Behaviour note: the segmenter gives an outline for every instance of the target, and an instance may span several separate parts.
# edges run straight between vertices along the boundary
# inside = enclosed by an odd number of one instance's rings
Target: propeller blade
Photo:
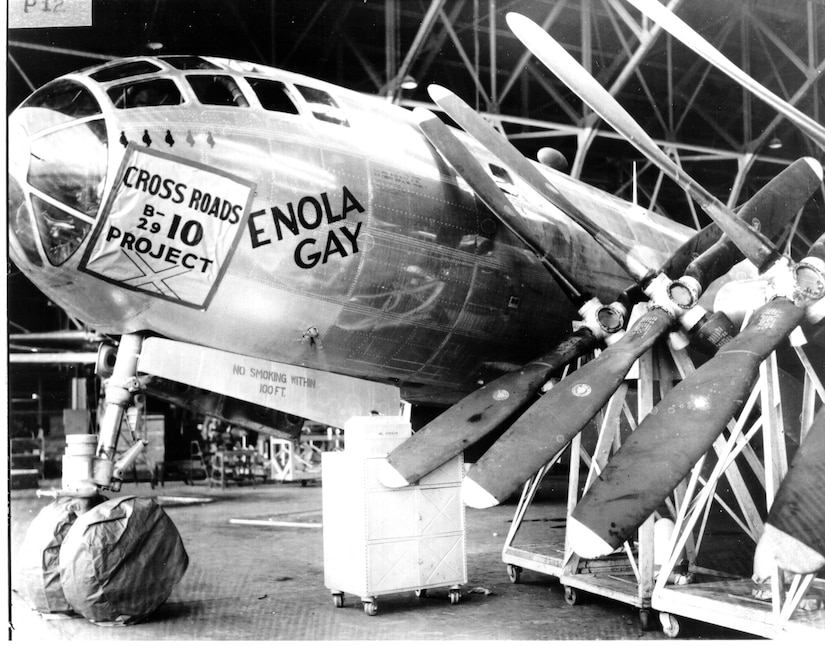
[[[509,167],[547,200],[558,207],[593,237],[637,283],[639,290],[631,289],[626,291],[620,301],[626,303],[633,303],[643,299],[642,292],[653,300],[655,304],[665,308],[675,316],[687,331],[691,332],[702,345],[702,350],[711,353],[730,338],[733,327],[723,314],[710,316],[701,308],[695,308],[689,313],[698,299],[698,291],[695,286],[704,284],[694,279],[692,284],[681,281],[672,281],[666,275],[659,272],[609,231],[603,229],[587,214],[573,204],[555,187],[550,179],[543,174],[500,134],[469,106],[453,93],[441,86],[429,86],[429,92],[434,101],[455,121],[483,145],[505,165]],[[699,233],[701,240],[706,241],[705,234]]]
[[[619,386],[636,359],[652,346],[672,325],[672,317],[663,309],[653,308],[637,320],[623,337],[610,346],[595,359],[573,372],[547,392],[520,417],[512,425],[468,471],[462,486],[464,502],[471,507],[484,508],[499,504],[521,487],[529,476],[535,473],[565,446],[599,411]]]
[[[806,157],[795,161],[774,177],[735,212],[738,218],[752,225],[770,239],[775,240],[793,217],[807,202],[821,184],[823,176],[822,166],[814,158]],[[707,249],[697,249],[696,245],[689,247],[690,240],[671,257],[661,270],[672,275],[684,274],[693,277],[702,284],[710,284],[709,275],[718,276],[725,274],[744,257],[741,252],[728,237],[724,236]],[[689,258],[685,254],[689,248],[691,253],[701,253],[700,257],[679,266],[676,259]],[[711,224],[693,237],[704,233],[706,229],[715,229],[714,233],[718,238],[719,230],[715,224]]]
[[[825,566],[825,409],[821,409],[815,418],[796,454],[789,470],[781,484],[769,512],[763,533],[758,542],[754,559],[754,579],[758,582],[768,579],[777,565],[784,570],[797,574],[808,574],[817,572]]]
[[[725,273],[744,257],[728,237],[717,240],[721,232],[715,224],[696,234],[671,256],[659,272],[648,265],[612,234],[600,228],[589,216],[574,205],[554,186],[553,182],[524,157],[510,142],[453,92],[440,86],[432,85],[428,89],[431,98],[459,125],[546,199],[558,207],[588,232],[614,258],[657,304],[668,308],[672,301],[685,308],[698,299],[698,294],[684,294],[688,289],[683,280],[669,285],[666,290],[651,290],[651,281],[657,273],[667,276],[685,274],[701,285],[708,285],[712,279]],[[807,158],[796,162],[779,174],[742,207],[737,216],[771,237],[776,236],[819,186],[823,170],[816,160]],[[710,355],[732,337],[733,327],[723,313],[706,316],[699,309],[679,322],[694,335],[697,348]],[[628,289],[620,300],[630,303],[640,301],[642,297],[635,288]],[[700,251],[704,254],[690,262]],[[677,316],[681,312],[670,310]]]
[[[379,480],[387,487],[402,487],[415,482],[470,446],[503,426],[536,399],[540,389],[554,373],[575,359],[592,351],[601,344],[601,340],[587,327],[583,327],[570,335],[550,352],[514,371],[501,376],[468,395],[427,424],[392,451],[379,469]]]
[[[540,388],[552,373],[576,358],[600,345],[605,335],[619,330],[623,325],[623,316],[608,325],[585,327],[570,336],[549,353],[528,364],[518,371],[504,375],[469,395],[420,430],[390,453],[378,472],[384,486],[401,487],[414,482],[496,429],[534,400]],[[541,244],[527,228],[524,221],[491,177],[461,141],[432,112],[419,108],[413,112],[421,130],[439,152],[465,180],[500,221],[541,258],[545,265],[580,312],[594,315],[597,320],[605,308],[590,295],[557,263],[542,248]]]
[[[612,234],[595,223],[592,218],[575,205],[535,166],[528,160],[503,136],[488,123],[472,108],[451,91],[438,85],[430,85],[427,90],[435,103],[460,126],[526,182],[542,196],[557,207],[592,236],[637,283],[646,283],[655,273],[655,267],[650,266],[634,252],[633,248],[621,241]]]
[[[644,130],[594,78],[557,42],[537,24],[520,14],[507,13],[507,22],[513,32],[537,58],[610,125],[687,192],[735,243],[745,255],[761,272],[773,265],[780,256],[779,252],[769,240],[734,215],[730,210],[670,159],[655,143]]]
[[[528,228],[524,219],[517,211],[492,178],[472,154],[448,127],[433,113],[423,108],[416,108],[412,113],[420,129],[440,154],[447,160],[503,225],[509,229],[529,248],[533,251],[576,307],[580,308],[592,298],[564,268],[543,249],[543,245]]]
[[[825,149],[825,128],[756,81],[727,58],[723,54],[667,8],[663,6],[656,0],[627,0],[636,8],[690,48],[769,105],[804,132],[821,148]]]
[[[759,366],[783,341],[803,319],[807,309],[825,296],[825,235],[816,242],[808,256],[793,269],[793,300],[784,296],[777,296],[756,310],[745,329],[702,366],[674,387],[639,425],[613,457],[574,510],[568,525],[569,544],[580,557],[593,558],[607,554],[623,543],[642,522],[655,510],[706,452],[731,419],[740,411],[759,376]]]
[[[572,549],[584,559],[607,555],[622,544],[674,489],[711,445],[731,418],[741,409],[758,377],[759,365],[801,321],[804,311],[788,299],[775,299],[756,312],[749,326],[719,351],[716,356],[681,382],[645,417],[610,461],[576,507],[568,524],[568,534]]]
[[[637,283],[644,283],[656,272],[623,243],[609,232],[602,229],[584,212],[569,201],[545,174],[524,157],[510,142],[470,106],[451,91],[439,85],[430,85],[427,90],[435,103],[453,120],[541,195],[565,213],[600,243]],[[805,158],[796,161],[777,175],[736,212],[737,217],[752,225],[770,239],[774,239],[798,210],[802,208],[822,181],[822,167],[814,158]],[[685,273],[692,261],[719,240],[722,232],[714,222],[689,238],[658,270],[669,276],[679,276]],[[744,257],[727,238],[727,243],[714,250],[716,257],[726,257],[727,267],[713,270],[718,277]],[[702,275],[695,277],[703,284],[708,284]],[[733,246],[737,256],[729,256]]]

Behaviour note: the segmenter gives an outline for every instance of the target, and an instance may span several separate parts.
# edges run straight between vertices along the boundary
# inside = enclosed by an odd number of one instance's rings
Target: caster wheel
[[[454,605],[458,604],[461,598],[461,594],[460,590],[450,590],[449,594],[450,604]]]
[[[569,586],[565,585],[564,588],[564,597],[567,604],[572,606],[580,604],[579,594],[577,590]]]
[[[367,615],[372,616],[376,616],[378,609],[377,602],[373,601],[364,602],[364,610]]]
[[[416,589],[415,592],[415,596],[421,598],[427,597],[427,590],[425,589]]]
[[[333,593],[333,603],[335,608],[340,608],[344,607],[344,593]]]
[[[650,609],[646,608],[639,609],[639,614],[641,630],[645,632],[652,630],[651,623],[651,613]]]
[[[518,584],[520,581],[520,579],[522,568],[511,564],[507,564],[507,572],[509,580],[514,584]]]
[[[669,613],[661,612],[659,616],[663,631],[666,636],[670,638],[675,638],[679,635],[681,627],[677,618]]]

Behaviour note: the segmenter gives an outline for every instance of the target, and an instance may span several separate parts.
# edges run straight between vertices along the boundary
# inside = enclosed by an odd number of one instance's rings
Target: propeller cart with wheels
[[[751,518],[758,517],[745,487],[740,487],[737,474],[718,440],[732,419],[752,409],[753,391],[760,377],[760,367],[806,318],[816,325],[822,320],[825,291],[825,235],[812,246],[807,257],[798,263],[781,253],[768,238],[751,227],[749,219],[737,217],[666,156],[627,112],[543,29],[522,15],[508,14],[508,24],[521,41],[558,77],[600,116],[688,193],[722,230],[765,279],[764,299],[750,304],[753,314],[736,338],[719,343],[715,355],[694,371],[680,366],[683,377],[642,420],[592,483],[568,519],[567,536],[571,549],[581,557],[595,558],[612,553],[631,537],[656,512],[711,448],[717,449],[719,472],[725,471],[732,492]],[[810,492],[822,490],[821,447],[815,442],[811,450],[803,443],[799,476],[783,486],[770,508],[770,516],[760,539],[761,559],[757,550],[755,577],[760,580],[772,575],[774,589],[771,595],[778,608],[784,592],[778,567],[803,575],[809,583],[794,583],[789,593],[791,601],[788,611],[778,613],[785,621],[818,570],[825,566],[825,543],[822,500],[810,497]],[[765,450],[766,490],[773,491],[782,474],[784,459],[775,457],[785,439],[766,421]],[[777,400],[767,395],[762,403],[762,415],[776,415]],[[678,548],[672,551],[670,571],[691,537],[684,534]],[[814,187],[822,181],[821,165],[810,159]],[[739,432],[733,426],[728,444],[733,449]],[[796,211],[779,201],[768,209]],[[686,516],[687,505],[682,504],[676,514],[680,521]],[[699,268],[699,275],[715,267],[712,260]],[[700,476],[695,470],[696,478],[685,500],[690,500]],[[676,632],[667,614],[663,616],[669,633]],[[657,590],[664,590],[666,575],[657,582]],[[707,499],[716,491],[713,486],[705,488]],[[758,477],[758,462],[749,466]],[[690,518],[697,519],[701,511],[691,512]],[[746,622],[737,622],[737,626],[747,630]],[[772,381],[763,392],[772,393]],[[742,611],[739,607],[730,613],[731,617]]]
[[[789,402],[786,388],[783,401],[776,353],[771,354],[760,367],[759,377],[743,409],[714,444],[714,451],[698,461],[686,482],[685,500],[678,512],[669,557],[653,590],[653,602],[666,636],[679,636],[682,616],[770,638],[794,636],[822,639],[825,635],[825,581],[815,575],[823,565],[822,557],[786,565],[793,570],[784,570],[773,561],[769,546],[773,524],[783,526],[783,508],[787,525],[802,532],[817,531],[821,542],[823,523],[821,506],[825,467],[825,414],[821,413],[813,420],[813,411],[825,398],[825,390],[804,350],[804,336],[798,328],[790,337],[803,375],[801,394],[800,443],[790,472],[786,477],[787,457],[786,436],[796,437],[796,429],[785,428],[782,409],[798,402]],[[718,571],[700,567],[702,551],[690,562],[689,585],[672,585],[672,574],[679,565],[679,555],[685,546],[705,544],[708,520],[721,506],[736,524],[739,552],[750,558],[757,544],[753,565],[754,577],[749,577],[751,562],[749,558],[743,568]],[[741,479],[740,471],[751,470],[758,480],[762,498],[736,490],[735,501],[729,502],[719,493]],[[808,505],[818,505],[819,509],[802,510]],[[767,520],[758,510],[768,508]],[[735,565],[737,559],[728,559],[727,565]],[[784,553],[776,561],[791,558]]]
[[[633,364],[679,324],[684,340],[709,357],[730,340],[734,329],[723,313],[710,315],[697,305],[698,295],[712,280],[728,271],[744,255],[762,272],[773,265],[780,255],[764,235],[776,235],[797,209],[790,206],[797,198],[806,201],[821,180],[821,168],[814,160],[801,160],[787,169],[735,215],[662,154],[642,130],[627,137],[645,148],[645,154],[699,203],[726,236],[708,248],[719,232],[711,233],[708,241],[703,230],[670,257],[662,267],[651,266],[631,248],[608,234],[554,188],[552,181],[523,159],[517,151],[456,96],[436,85],[429,89],[435,102],[535,191],[593,235],[635,281],[653,303],[617,341],[624,321],[616,306],[603,307],[560,269],[521,223],[515,209],[491,181],[470,150],[430,112],[419,108],[414,113],[421,130],[505,226],[542,260],[549,273],[561,285],[584,319],[582,327],[548,354],[485,386],[460,402],[388,456],[386,486],[399,487],[415,481],[445,459],[517,416],[516,420],[469,471],[463,485],[465,503],[476,508],[499,504],[522,485],[525,474],[535,474],[567,446],[620,388]],[[653,581],[652,524],[646,523],[639,541],[639,565],[630,551],[628,563],[637,580],[626,599],[642,608],[642,623],[647,626]],[[564,364],[604,344],[609,347],[599,356],[535,401],[539,386]],[[638,420],[653,406],[652,377],[641,379]],[[604,460],[618,437],[615,433],[600,436],[599,460]],[[560,564],[550,556],[540,560],[544,569],[555,574]],[[620,106],[608,121],[625,133]],[[564,558],[562,573],[573,575],[579,563]],[[573,71],[578,64],[563,52],[558,56]],[[547,57],[535,52],[547,43],[527,44],[545,64]],[[510,23],[515,33],[525,41],[523,25]],[[527,40],[549,37],[535,25],[531,26],[542,35],[529,34]],[[633,302],[639,298],[628,290],[620,301]],[[580,446],[571,462],[577,478]],[[516,580],[519,566],[510,562],[510,577]],[[430,432],[442,426],[452,428],[450,434]],[[605,462],[594,461],[591,478]],[[525,495],[529,498],[536,480],[528,484]],[[758,221],[762,234],[750,227]],[[675,488],[676,484],[663,494],[662,501]],[[684,276],[676,282],[668,275]]]
[[[583,592],[616,600],[638,608],[642,630],[651,629],[651,603],[657,565],[665,556],[660,540],[654,540],[654,517],[650,518],[640,527],[635,541],[624,544],[621,550],[601,558],[581,558],[572,552],[565,531],[561,530],[555,535],[555,543],[545,541],[519,546],[517,540],[541,481],[560,460],[561,452],[526,483],[502,552],[511,582],[518,583],[521,569],[528,569],[559,578],[564,587],[565,601],[571,605],[581,604]],[[682,361],[690,362],[684,350],[676,350],[668,342],[660,342],[639,359],[596,419],[598,431],[594,447],[590,452],[583,444],[582,434],[576,435],[568,446],[569,460],[566,522],[582,492],[580,470],[582,466],[587,470],[584,482],[584,492],[601,472],[611,454],[621,446],[622,439],[651,408],[660,395],[660,390],[667,390],[676,377],[674,354]]]

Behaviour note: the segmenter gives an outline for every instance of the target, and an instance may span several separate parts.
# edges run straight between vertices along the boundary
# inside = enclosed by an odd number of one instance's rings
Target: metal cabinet
[[[343,606],[345,592],[360,596],[366,612],[373,615],[377,610],[377,595],[414,590],[420,596],[431,588],[448,587],[450,603],[457,603],[461,596],[460,585],[467,582],[464,511],[460,487],[463,474],[462,457],[458,456],[421,480],[417,485],[396,489],[385,488],[378,480],[377,472],[382,461],[380,457],[349,454],[345,451],[323,454],[323,519],[325,584],[332,592],[335,606]]]

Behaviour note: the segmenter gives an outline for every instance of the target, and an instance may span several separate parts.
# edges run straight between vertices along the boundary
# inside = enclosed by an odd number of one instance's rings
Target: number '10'
[[[175,239],[178,233],[180,227],[180,232],[179,239],[185,244],[189,246],[195,246],[200,242],[203,236],[203,225],[196,220],[188,220],[181,225],[181,217],[177,214],[173,214],[172,221],[166,238]]]

